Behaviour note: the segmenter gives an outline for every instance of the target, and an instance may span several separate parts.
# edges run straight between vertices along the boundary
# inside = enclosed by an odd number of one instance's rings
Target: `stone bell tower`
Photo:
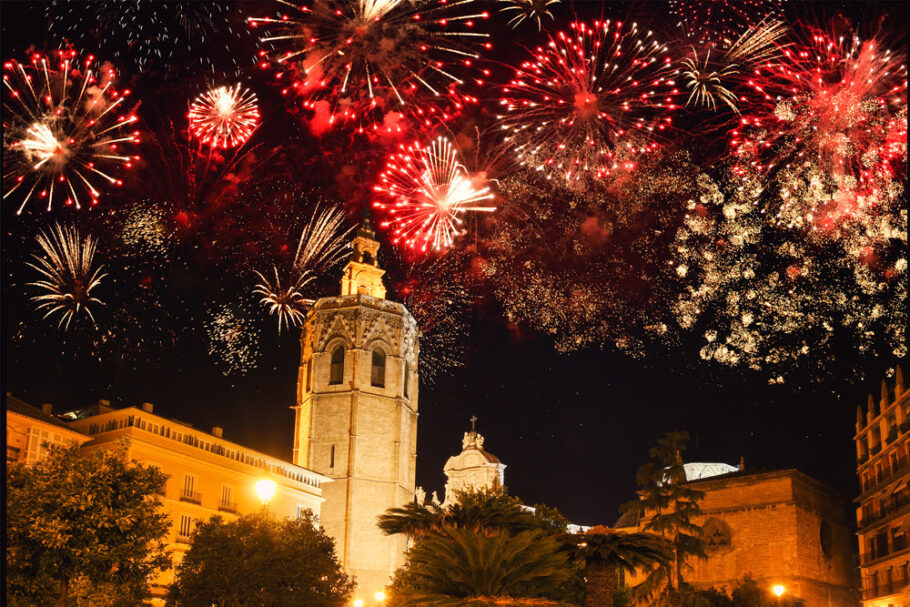
[[[356,596],[369,597],[387,585],[393,572],[404,563],[405,537],[384,535],[377,526],[377,517],[389,508],[400,506],[414,499],[415,481],[418,381],[418,330],[415,320],[402,304],[387,300],[377,257],[379,245],[367,216],[351,244],[351,255],[341,280],[341,296],[320,298],[313,306],[302,328],[294,442],[294,463],[331,477],[334,481],[324,485],[321,523],[335,540],[337,554],[347,573],[354,576],[357,584]]]

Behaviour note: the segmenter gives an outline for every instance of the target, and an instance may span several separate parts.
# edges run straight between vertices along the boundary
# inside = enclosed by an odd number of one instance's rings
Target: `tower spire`
[[[358,295],[367,295],[381,299],[385,298],[386,290],[381,279],[385,272],[378,264],[378,253],[380,244],[376,239],[376,235],[372,225],[369,207],[365,207],[363,221],[351,243],[351,256],[345,268],[341,282],[341,296]]]

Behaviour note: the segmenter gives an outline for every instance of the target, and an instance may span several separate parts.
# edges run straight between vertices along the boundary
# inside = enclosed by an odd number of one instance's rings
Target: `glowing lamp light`
[[[363,607],[364,603],[365,602],[361,599],[357,599],[353,601],[353,607]]]
[[[375,600],[378,602],[382,602],[386,597],[385,593],[382,591],[377,591],[374,595]]]
[[[779,584],[772,586],[772,592],[779,598],[784,594],[786,590],[784,586]]]
[[[266,506],[275,494],[276,488],[276,483],[270,479],[266,478],[258,480],[255,484],[255,490],[257,495],[264,506]]]

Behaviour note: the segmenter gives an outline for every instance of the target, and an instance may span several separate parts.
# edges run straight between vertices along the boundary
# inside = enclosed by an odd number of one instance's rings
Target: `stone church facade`
[[[465,433],[462,442],[462,452],[449,458],[444,467],[444,473],[447,479],[445,489],[443,505],[449,506],[456,502],[456,491],[491,489],[504,486],[504,471],[506,467],[497,457],[484,449],[484,437],[473,429]]]
[[[853,581],[852,540],[846,517],[847,502],[844,498],[823,484],[795,469],[749,472],[721,464],[693,464],[685,464],[688,484],[706,495],[699,503],[702,513],[692,521],[701,527],[707,546],[708,559],[690,559],[683,574],[684,580],[697,588],[725,588],[729,593],[747,574],[766,590],[780,584],[787,595],[804,599],[806,607],[855,607],[857,603]],[[647,517],[640,520],[629,511],[614,526],[625,531],[641,531],[647,522]],[[715,468],[707,473],[706,465]]]
[[[370,596],[386,587],[394,571],[403,564],[407,540],[402,536],[386,536],[377,527],[377,517],[388,509],[413,501],[415,487],[418,393],[418,326],[404,305],[387,300],[377,257],[379,244],[367,218],[353,240],[351,257],[343,272],[340,296],[320,298],[313,306],[302,328],[293,455],[294,462],[333,479],[324,486],[321,522],[336,543],[336,551],[345,570],[356,579],[359,595]]]

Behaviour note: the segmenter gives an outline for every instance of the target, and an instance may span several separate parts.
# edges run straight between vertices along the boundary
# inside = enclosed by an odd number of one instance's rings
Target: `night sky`
[[[782,385],[769,385],[767,373],[698,362],[696,342],[685,338],[636,358],[605,345],[571,353],[558,353],[551,338],[539,335],[521,323],[509,322],[493,297],[478,297],[463,325],[458,356],[465,364],[442,371],[432,384],[420,382],[417,485],[442,493],[444,460],[460,451],[461,437],[475,414],[487,449],[506,464],[506,483],[524,502],[554,505],[576,524],[613,524],[620,504],[634,497],[636,472],[654,441],[669,430],[688,430],[693,438],[686,460],[737,463],[743,456],[747,469],[798,468],[852,498],[856,491],[853,433],[856,408],[870,392],[878,399],[880,379],[896,364],[885,348],[862,357],[849,346],[799,366]],[[32,310],[27,298],[28,260],[37,230],[56,220],[78,219],[86,229],[102,230],[109,213],[123,212],[133,200],[165,196],[156,176],[140,167],[120,193],[104,198],[100,210],[84,211],[31,209],[19,216],[3,201],[4,389],[37,406],[50,401],[59,412],[104,398],[122,406],[153,402],[157,413],[206,429],[220,424],[227,439],[290,460],[299,347],[297,330],[276,335],[274,319],[266,317],[249,296],[249,270],[293,235],[282,231],[282,210],[257,213],[232,208],[190,209],[190,224],[181,224],[179,203],[170,210],[178,238],[170,257],[114,278],[103,293],[112,308],[119,297],[133,298],[132,283],[158,291],[164,315],[137,308],[132,326],[119,335],[116,353],[93,358],[80,335],[63,336]],[[266,117],[257,136],[273,173],[255,183],[267,199],[282,189],[314,190],[344,202],[353,226],[370,194],[361,186],[381,168],[383,144],[371,140],[356,148],[342,136],[315,137],[262,75],[251,69],[244,80],[258,95]],[[175,56],[127,80],[140,100],[141,128],[183,118],[187,101],[209,76],[197,70],[189,51],[178,45]],[[225,375],[209,354],[199,328],[210,310],[240,296],[253,303],[260,355],[257,366],[245,374]],[[56,49],[43,3],[2,2],[3,57],[23,60],[26,48]],[[380,230],[390,299],[397,299],[412,258],[394,251]],[[801,6],[802,14],[887,15],[895,3]],[[336,294],[341,269],[335,268],[310,289],[314,296]],[[255,40],[243,38],[230,42],[231,53],[247,62],[255,51]],[[255,5],[238,3],[228,17],[236,27]],[[653,3],[637,3],[624,14],[659,14]],[[499,42],[499,61],[510,61],[508,43]],[[595,10],[592,3],[576,3],[579,16]],[[239,70],[231,61],[215,62],[216,69]],[[224,52],[216,40],[205,44],[208,53]],[[564,4],[557,13],[561,24],[571,15]],[[501,24],[493,36],[511,34]],[[522,34],[535,38],[533,25]]]

